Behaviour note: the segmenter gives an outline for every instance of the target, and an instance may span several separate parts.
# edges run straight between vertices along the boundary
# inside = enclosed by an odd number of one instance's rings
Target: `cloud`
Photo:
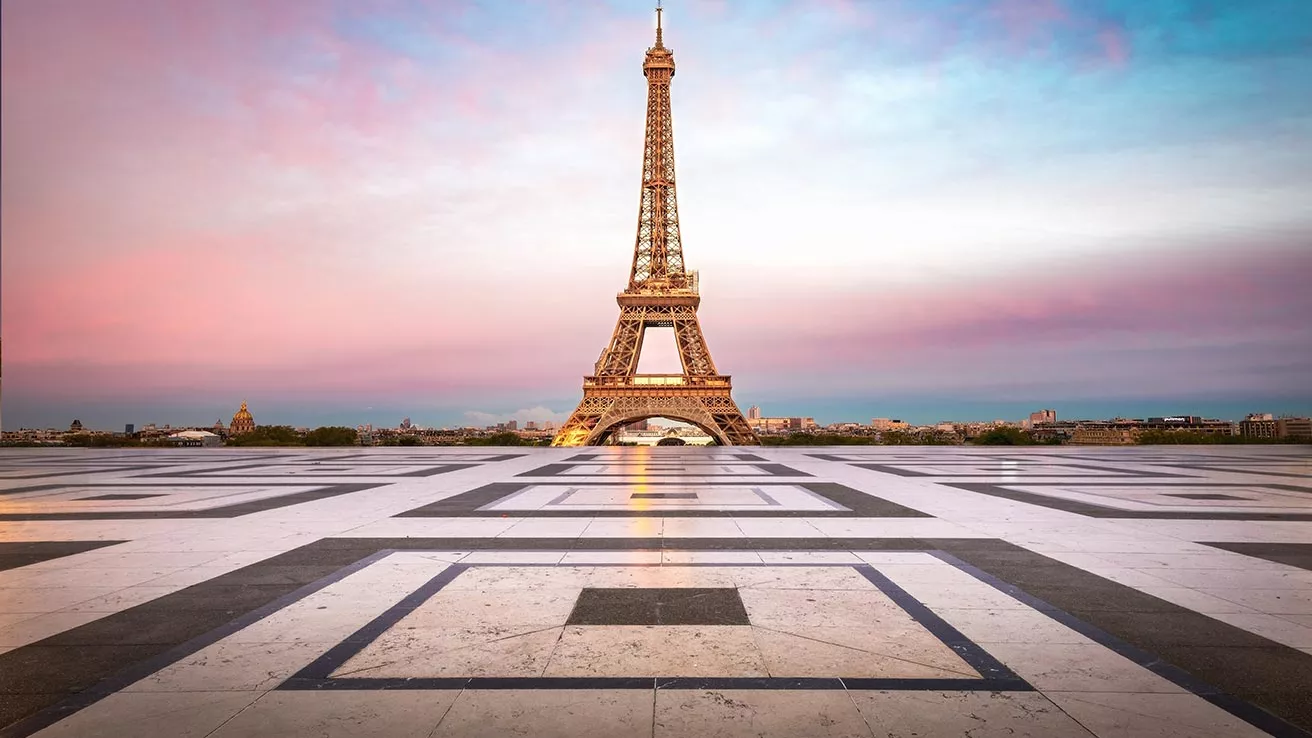
[[[545,407],[539,406],[531,408],[518,410],[511,413],[492,413],[475,410],[464,411],[463,415],[466,419],[480,426],[492,425],[512,420],[518,421],[521,426],[530,421],[541,423],[545,421],[551,421],[558,424],[567,420],[570,414],[569,412],[557,412]]]

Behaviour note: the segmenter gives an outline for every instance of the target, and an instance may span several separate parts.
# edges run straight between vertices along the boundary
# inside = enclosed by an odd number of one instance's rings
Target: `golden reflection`
[[[632,463],[637,467],[629,494],[647,492],[651,487],[648,477],[648,466],[652,459],[652,447],[640,446],[623,449],[627,453],[632,453]],[[632,518],[634,536],[652,539],[652,548],[660,548],[663,518],[650,516]],[[655,507],[650,498],[634,498],[630,495],[629,502],[632,511],[639,513],[649,512]],[[655,575],[646,567],[636,567],[635,572],[640,584],[650,584],[647,580]]]

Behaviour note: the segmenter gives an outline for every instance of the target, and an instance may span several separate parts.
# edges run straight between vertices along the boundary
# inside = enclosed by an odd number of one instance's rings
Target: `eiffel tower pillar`
[[[730,377],[717,372],[696,314],[701,300],[696,275],[685,270],[677,211],[672,124],[669,88],[675,69],[672,51],[663,45],[660,7],[655,45],[647,50],[643,68],[648,87],[647,112],[637,233],[628,287],[616,297],[621,312],[611,340],[596,364],[594,375],[585,377],[583,401],[554,437],[553,446],[599,445],[624,426],[640,420],[660,416],[696,425],[722,445],[756,445],[760,443],[732,398]],[[673,328],[682,366],[682,375],[645,375],[636,373],[645,331],[649,327]]]

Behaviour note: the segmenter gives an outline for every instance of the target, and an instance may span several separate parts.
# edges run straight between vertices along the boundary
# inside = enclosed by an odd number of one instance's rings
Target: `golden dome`
[[[240,408],[233,417],[230,426],[230,433],[234,435],[254,430],[255,424],[253,417],[247,407],[247,403],[243,401]]]

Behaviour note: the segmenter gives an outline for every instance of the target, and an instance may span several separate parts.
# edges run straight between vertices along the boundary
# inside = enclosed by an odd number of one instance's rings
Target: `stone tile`
[[[1180,693],[1183,689],[1098,644],[1055,644],[979,643],[983,648],[1041,691],[1096,692],[1143,692]]]
[[[706,566],[664,566],[598,567],[591,569],[587,586],[621,588],[734,588],[736,584],[734,579],[725,568]]]
[[[869,738],[871,733],[850,697],[843,691],[662,690],[658,690],[655,704],[655,738],[793,738],[800,735],[815,738]]]
[[[265,736],[314,736],[324,738],[427,738],[459,694],[455,691],[381,691],[339,692],[270,691],[214,733],[212,738],[261,738]]]
[[[589,550],[582,551],[576,550],[568,553],[562,558],[561,563],[567,565],[600,564],[660,564],[662,554],[661,550],[623,551]],[[659,541],[653,540],[652,544],[653,548],[659,545]]]
[[[568,626],[565,630],[547,667],[545,676],[594,677],[598,676],[759,677],[768,676],[764,660],[753,639],[753,629],[746,626]]]
[[[1272,614],[1297,614],[1301,615],[1312,614],[1312,591],[1284,589],[1244,589],[1209,587],[1198,591],[1258,612]]]
[[[56,612],[32,616],[13,624],[0,628],[0,647],[12,648],[36,642],[100,618],[103,614],[94,612]]]
[[[652,736],[654,694],[649,690],[465,690],[459,694],[451,708],[432,734],[432,738],[486,738],[490,736],[532,736],[536,738],[607,738]]]
[[[324,653],[323,643],[233,643],[221,641],[197,652],[127,687],[124,692],[258,691],[271,689]]]
[[[336,670],[333,677],[368,678],[525,677],[540,677],[561,637],[562,627],[504,626],[475,624],[465,627],[415,627],[400,625],[386,632]]]
[[[504,626],[532,625],[541,626],[557,626],[564,625],[573,609],[582,587],[564,589],[534,589],[442,590],[422,604],[402,620],[401,624],[416,627],[458,627],[476,624]]]
[[[257,696],[458,561],[473,565],[346,665],[358,675],[503,676],[674,675],[818,675],[955,675],[963,664],[848,564],[870,563],[985,649],[1043,687],[1088,700],[1126,693],[1143,705],[1066,708],[1101,735],[1190,733],[1240,731],[1223,713],[1191,722],[1196,699],[1151,674],[994,588],[921,551],[943,550],[1310,730],[1305,684],[1312,584],[1305,567],[1312,526],[1298,520],[1136,519],[1085,515],[830,461],[809,454],[957,473],[961,466],[1071,472],[1061,486],[1139,506],[1164,492],[1262,496],[1271,481],[1309,486],[1302,479],[1244,474],[1264,467],[1285,448],[1053,449],[912,448],[816,449],[760,448],[760,461],[812,473],[815,482],[929,513],[935,517],[819,516],[642,518],[643,510],[695,502],[714,507],[709,489],[727,482],[741,486],[733,453],[708,449],[650,450],[646,462],[627,449],[588,450],[602,463],[663,473],[684,465],[679,485],[650,485],[645,492],[697,494],[697,500],[643,499],[630,517],[536,517],[517,512],[458,518],[394,517],[425,505],[579,455],[572,449],[518,449],[520,458],[427,478],[379,477],[375,488],[230,519],[0,521],[0,542],[125,542],[32,564],[19,549],[0,551],[0,586],[0,629],[12,644],[53,633],[36,645],[0,646],[0,724],[6,724],[385,548],[404,549],[382,565],[370,566],[154,675],[155,688],[202,691],[145,691],[151,679],[71,716],[67,724],[121,698],[175,705],[190,695]],[[476,735],[501,732],[624,735],[651,732],[654,700],[670,715],[705,714],[705,720],[668,721],[667,733],[682,726],[796,734],[794,716],[844,693],[823,691],[794,710],[794,693],[776,690],[730,695],[756,712],[748,721],[725,719],[699,692],[635,690],[620,693],[466,692],[453,702],[419,690],[272,692],[219,733],[419,733],[452,704],[445,730]],[[131,459],[178,472],[217,472],[257,497],[261,481],[237,470],[245,458],[285,471],[336,465],[351,475],[428,465],[463,450],[430,448],[187,453],[81,451],[41,457],[82,464],[76,474],[77,496],[123,493]],[[875,735],[1067,735],[1071,729],[1038,694],[851,693]],[[664,625],[658,637],[601,625],[590,635],[563,626],[583,588],[735,588],[755,626],[720,626],[750,635],[680,632]],[[1223,461],[1238,472],[1196,472],[1206,479],[1135,480],[1124,471],[1161,471],[1191,460]],[[1168,509],[1191,515],[1229,509],[1224,498],[1196,504],[1177,497]],[[801,730],[844,733],[849,723],[826,712]],[[128,736],[138,724],[112,714],[94,725]],[[1017,488],[1043,493],[1042,477],[1016,475]],[[1312,475],[1305,453],[1279,469]],[[153,734],[187,734],[188,725],[157,727],[143,718]],[[1146,724],[1124,714],[1171,715],[1187,715]],[[0,477],[21,451],[0,449]],[[155,478],[161,486],[190,483],[179,476]],[[596,706],[598,694],[612,694],[620,703]],[[860,700],[886,700],[872,712]],[[0,479],[5,491],[27,483]]]
[[[63,586],[39,588],[16,587],[0,589],[0,613],[9,614],[29,613],[36,614],[57,611],[97,598],[106,596],[122,588],[117,586]]]
[[[188,691],[161,693],[135,693],[121,692],[111,695],[35,734],[40,738],[158,738],[162,736],[181,738],[204,738],[213,734],[215,730],[256,701],[262,693],[242,691]]]
[[[827,677],[924,679],[945,678],[979,678],[978,674],[938,639],[918,626],[903,628],[806,627],[799,626],[780,630],[758,627],[753,630],[754,641],[763,655],[771,675],[779,677]]]
[[[1190,694],[1105,693],[1045,691],[1045,695],[1061,709],[1094,732],[1100,738],[1263,738],[1269,735],[1198,697]]]
[[[933,612],[974,642],[1007,643],[1042,643],[1046,644],[1067,643],[1091,643],[1089,639],[1042,613],[1034,610],[1009,609],[1005,610],[940,608]]]
[[[733,588],[583,588],[566,625],[748,625],[747,615],[737,590]]]
[[[1041,694],[1028,692],[855,691],[851,691],[850,696],[877,738],[934,738],[952,736],[967,736],[971,738],[1094,738],[1092,734]]]
[[[753,625],[781,629],[796,627],[909,627],[915,623],[908,614],[879,591],[872,588],[865,590],[820,590],[756,589],[746,588],[739,591]]]

